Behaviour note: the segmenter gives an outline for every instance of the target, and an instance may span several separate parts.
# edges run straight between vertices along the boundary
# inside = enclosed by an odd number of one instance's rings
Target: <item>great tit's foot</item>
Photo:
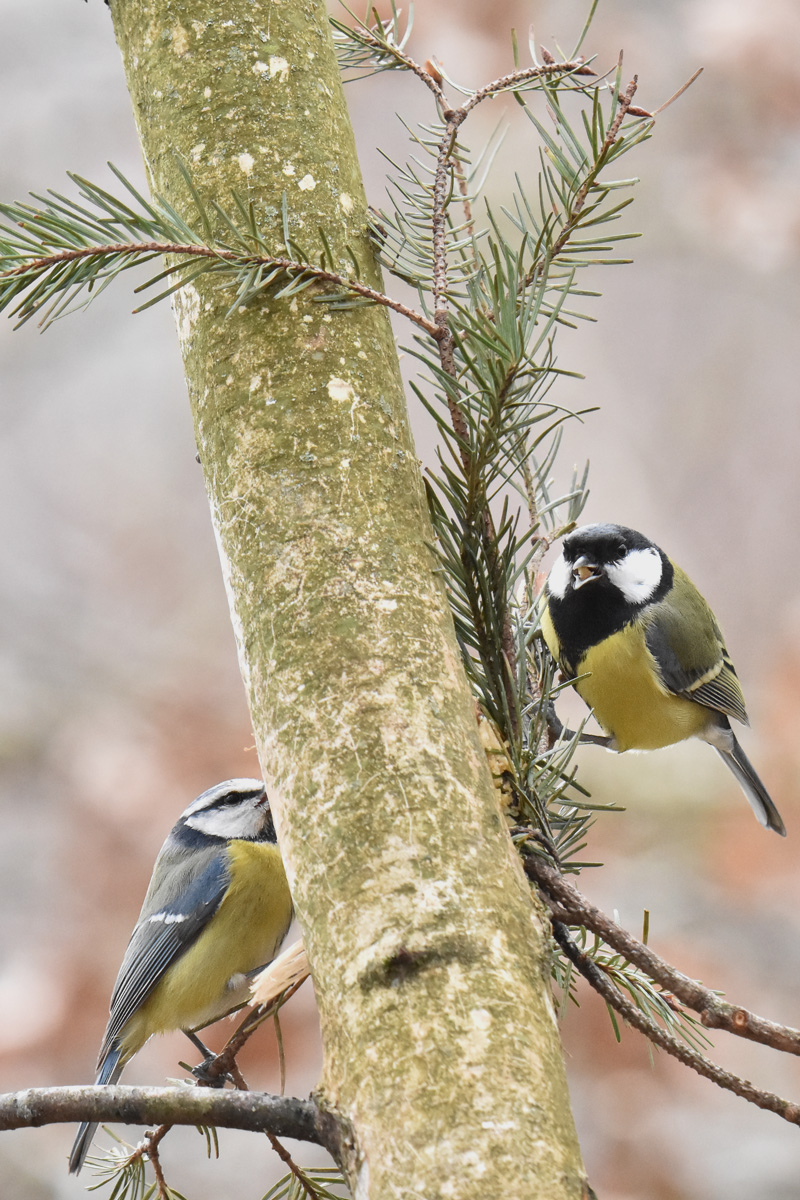
[[[580,744],[588,744],[597,745],[609,749],[614,749],[614,743],[612,737],[605,735],[599,735],[588,733],[582,733],[579,738]],[[568,729],[566,733],[574,737],[578,735],[572,734]]]
[[[563,725],[556,713],[552,700],[548,703],[547,714],[548,728],[554,742],[561,738],[568,740],[578,740],[579,744],[589,744],[601,746],[608,749],[613,749],[613,739],[606,735],[601,735],[583,732],[579,734]]]

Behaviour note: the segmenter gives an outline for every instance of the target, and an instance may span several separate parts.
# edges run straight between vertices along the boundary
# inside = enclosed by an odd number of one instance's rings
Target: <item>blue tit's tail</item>
[[[735,776],[745,794],[759,821],[763,826],[776,832],[782,836],[786,836],[785,825],[775,805],[742,748],[730,730],[730,741],[725,748],[717,743],[713,743],[725,763]]]
[[[75,1174],[79,1173],[86,1159],[98,1126],[98,1122],[83,1122],[80,1126],[69,1159],[69,1172]],[[122,1072],[125,1062],[122,1058],[122,1051],[120,1045],[114,1045],[109,1051],[102,1063],[95,1084],[112,1084],[116,1083]]]

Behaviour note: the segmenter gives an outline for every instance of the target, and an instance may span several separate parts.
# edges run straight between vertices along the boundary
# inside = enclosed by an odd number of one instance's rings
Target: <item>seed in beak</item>
[[[573,563],[572,570],[575,589],[579,589],[587,582],[598,577],[601,573],[597,563],[590,559],[588,556],[582,555]]]

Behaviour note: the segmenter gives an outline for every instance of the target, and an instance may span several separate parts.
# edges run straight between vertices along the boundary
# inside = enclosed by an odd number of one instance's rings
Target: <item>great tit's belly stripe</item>
[[[232,882],[216,913],[192,944],[165,973],[152,992],[127,1023],[119,1038],[126,1061],[137,1052],[152,1035],[176,1029],[197,1029],[247,1002],[249,985],[248,973],[272,960],[287,931],[292,918],[292,902],[280,854],[274,843],[235,841],[227,846]]]
[[[589,674],[576,682],[575,687],[604,730],[613,737],[616,749],[620,752],[631,749],[657,749],[697,735],[714,722],[712,711],[691,700],[671,694],[660,681],[657,665],[646,645],[641,625],[631,624],[586,651],[578,666],[578,675]]]

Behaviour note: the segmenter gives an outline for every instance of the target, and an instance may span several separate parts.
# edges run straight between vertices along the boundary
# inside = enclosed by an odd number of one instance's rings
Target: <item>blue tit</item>
[[[159,852],[143,905],[122,962],[110,1002],[110,1015],[98,1060],[97,1084],[116,1083],[125,1065],[154,1034],[181,1029],[203,1051],[195,1032],[247,1003],[252,975],[273,959],[289,928],[293,907],[264,785],[253,779],[232,779],[207,790],[184,811]],[[69,1161],[69,1172],[80,1172],[98,1125],[84,1122],[78,1132]]]
[[[713,612],[685,573],[656,545],[635,530],[614,524],[592,524],[577,529],[564,539],[561,554],[548,574],[542,605],[542,632],[550,653],[608,734],[607,746],[617,751],[657,749],[696,736],[714,747],[737,779],[761,824],[785,837],[785,827],[777,809],[733,733],[729,717],[748,725],[743,693]]]

